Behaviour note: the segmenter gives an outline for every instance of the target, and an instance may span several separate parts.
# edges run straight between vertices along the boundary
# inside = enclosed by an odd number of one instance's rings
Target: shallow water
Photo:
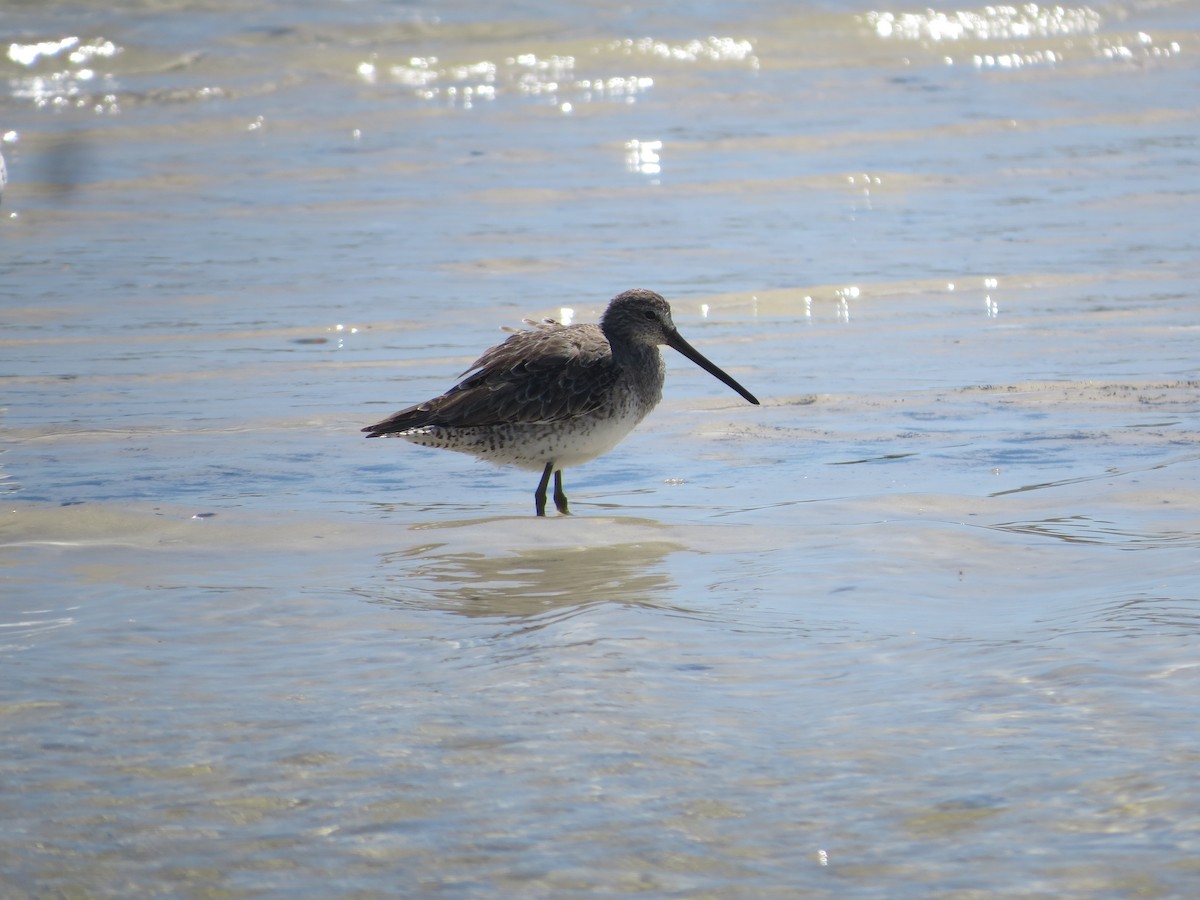
[[[9,178],[0,207],[0,371],[4,383],[0,598],[0,872],[5,896],[746,896],[1190,896],[1200,875],[1197,696],[1200,640],[1197,246],[1197,3],[873,11],[864,6],[712,3],[677,13],[561,3],[480,14],[474,5],[161,3],[0,5],[0,138]],[[534,476],[395,442],[362,441],[358,427],[443,390],[480,351],[527,315],[594,320],[612,295],[634,285],[663,291],[685,336],[765,401],[756,409],[674,354],[662,406],[613,453],[565,474],[574,517],[533,518]]]

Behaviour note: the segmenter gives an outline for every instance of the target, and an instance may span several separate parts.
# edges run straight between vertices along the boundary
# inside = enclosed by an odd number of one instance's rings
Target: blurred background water
[[[869,3],[698,3],[662,9],[592,3],[255,2],[0,2],[0,146],[9,176],[0,205],[0,722],[0,881],[3,897],[262,896],[1191,896],[1200,877],[1200,605],[1197,418],[1200,3],[1170,2],[872,9]],[[613,294],[637,285],[663,292],[684,335],[765,402],[755,409],[673,354],[663,405],[612,454],[566,474],[575,516],[533,519],[530,475],[394,442],[363,442],[359,427],[444,390],[478,353],[527,316],[595,320]]]

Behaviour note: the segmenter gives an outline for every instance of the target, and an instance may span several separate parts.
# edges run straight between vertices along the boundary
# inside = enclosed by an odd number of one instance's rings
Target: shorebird
[[[500,344],[488,349],[460,376],[463,380],[441,396],[402,410],[362,430],[369,437],[399,437],[416,444],[471,454],[490,462],[542,471],[535,495],[536,515],[545,516],[549,478],[554,475],[554,502],[559,514],[569,514],[561,470],[599,457],[620,442],[660,402],[666,369],[658,346],[669,345],[757,406],[758,399],[684,340],[673,323],[669,303],[652,290],[627,290],[611,300],[599,324],[562,325],[550,319],[516,332]]]

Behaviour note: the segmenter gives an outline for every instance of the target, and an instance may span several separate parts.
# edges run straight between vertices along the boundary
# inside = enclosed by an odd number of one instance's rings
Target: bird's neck
[[[615,342],[609,341],[613,362],[623,368],[640,368],[653,365],[657,367],[661,362],[662,356],[657,346],[624,342]]]

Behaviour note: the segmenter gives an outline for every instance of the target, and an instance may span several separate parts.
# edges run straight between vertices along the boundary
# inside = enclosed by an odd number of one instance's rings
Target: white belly
[[[537,471],[543,470],[548,463],[553,463],[555,469],[571,467],[591,460],[611,450],[645,417],[645,413],[635,408],[627,408],[604,418],[582,417],[549,424],[509,425],[450,429],[432,426],[395,435],[415,444],[467,453],[496,464],[511,465]]]

